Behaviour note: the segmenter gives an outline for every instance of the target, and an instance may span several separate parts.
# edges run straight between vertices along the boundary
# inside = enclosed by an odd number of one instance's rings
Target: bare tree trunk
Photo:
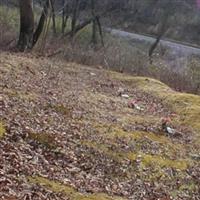
[[[29,48],[31,49],[32,48],[32,44],[34,27],[34,22],[33,7],[33,1],[31,0],[19,0],[20,10],[20,33],[18,42],[17,47],[20,51],[24,51]]]
[[[73,9],[72,17],[71,28],[71,37],[73,38],[75,33],[75,29],[77,21],[78,16],[79,4],[79,0],[74,0]]]
[[[75,25],[73,32],[72,30],[68,32],[65,34],[63,35],[66,36],[71,36],[71,38],[73,34],[73,38],[76,34],[77,33],[85,27],[91,23],[93,23],[91,22],[95,19],[93,18],[91,18],[82,23],[76,26]]]
[[[97,15],[96,19],[98,27],[101,40],[102,45],[104,48],[104,41],[102,28],[100,20],[100,17],[98,16]]]
[[[91,0],[91,12],[92,16],[94,19],[92,23],[92,41],[91,41],[95,47],[96,43],[97,45],[97,24],[95,14],[95,5],[94,0]]]
[[[66,0],[63,0],[62,3],[63,7],[62,14],[62,33],[64,36],[65,30],[69,16],[68,15],[68,5],[66,5]]]
[[[97,43],[97,26],[99,30],[99,34],[101,39],[102,46],[104,46],[103,35],[102,29],[101,25],[100,18],[97,14],[96,16],[95,7],[95,1],[93,0],[91,0],[91,9],[92,17],[94,18],[93,22],[92,31],[92,42],[95,46]]]
[[[152,56],[160,41],[163,36],[167,30],[167,27],[168,23],[167,25],[168,17],[169,17],[167,13],[164,17],[163,21],[160,28],[158,35],[155,41],[152,45],[149,50],[149,59],[150,63],[154,62],[152,60]]]
[[[149,55],[148,53],[149,57],[149,61],[151,65],[153,61],[152,58],[153,53],[158,45],[164,33],[164,32],[161,34],[159,34],[155,41],[151,46],[149,50]]]
[[[102,13],[90,18],[83,22],[75,26],[73,32],[74,37],[76,33],[77,33],[85,27],[91,23],[96,19],[97,20],[97,24],[99,23],[100,25],[100,21],[99,18],[107,15],[112,9],[109,9],[107,10]],[[70,31],[64,34],[63,36],[71,36],[72,38],[72,30],[70,30]],[[102,30],[99,31],[101,31],[101,35],[102,34]],[[101,26],[99,26],[100,28],[101,29]]]
[[[95,47],[97,43],[97,25],[96,20],[93,20],[92,25],[92,41],[90,42],[92,42]]]
[[[52,27],[54,35],[56,35],[56,31],[57,33],[56,28],[56,22],[55,9],[54,7],[55,5],[54,6],[55,0],[52,0],[51,6],[52,14]]]
[[[34,47],[38,40],[43,30],[45,22],[46,22],[47,18],[50,5],[51,1],[52,0],[46,0],[42,13],[40,18],[39,23],[35,32],[34,31],[33,40],[33,44],[32,46]],[[25,1],[27,0],[23,0]]]
[[[65,30],[65,25],[66,27],[65,20],[65,0],[62,0],[62,7],[63,5],[62,12],[62,34],[64,34]]]
[[[168,21],[170,16],[173,12],[174,8],[174,5],[173,7],[170,0],[169,1],[165,1],[169,3],[165,5],[169,6],[166,9],[164,14],[163,15],[161,20],[162,20],[159,28],[157,37],[155,41],[152,45],[149,50],[149,60],[151,64],[153,62],[152,57],[152,56],[160,41],[163,36],[166,32],[169,27],[169,25]]]

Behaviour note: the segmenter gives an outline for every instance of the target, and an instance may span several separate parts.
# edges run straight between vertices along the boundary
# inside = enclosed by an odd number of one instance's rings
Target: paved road
[[[160,43],[164,46],[171,48],[174,52],[179,53],[186,55],[197,54],[195,55],[200,55],[200,48],[192,46],[186,44],[182,44],[174,41],[161,40]],[[152,43],[156,40],[155,39],[154,37],[142,35],[134,33],[130,33],[128,32],[115,29],[106,29],[113,35],[114,35],[126,38],[127,39],[133,39],[141,41],[150,42],[148,43]]]

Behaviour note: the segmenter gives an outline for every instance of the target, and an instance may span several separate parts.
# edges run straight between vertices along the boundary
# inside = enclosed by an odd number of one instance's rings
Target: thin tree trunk
[[[97,25],[96,20],[97,19],[93,20],[92,25],[92,41],[91,41],[95,47],[97,43]]]
[[[46,22],[47,18],[50,5],[51,1],[52,0],[46,0],[42,13],[40,18],[39,23],[35,32],[34,31],[33,40],[33,44],[32,46],[34,47],[38,40],[43,30],[45,22]]]
[[[102,45],[104,48],[104,44],[103,33],[102,28],[100,20],[100,17],[98,16],[97,15],[96,20],[98,27],[101,40]]]
[[[73,9],[72,17],[71,30],[71,37],[73,38],[75,33],[75,29],[77,21],[79,6],[79,0],[74,0]]]
[[[109,9],[107,10],[102,13],[88,19],[80,24],[76,25],[74,29],[73,34],[75,37],[76,33],[77,33],[81,30],[88,25],[94,21],[92,20],[98,19],[103,16],[105,16],[111,11],[113,10],[111,9]],[[63,37],[67,36],[71,36],[72,38],[72,30],[70,30],[70,31],[64,34]],[[102,35],[102,31],[101,29],[101,33]]]
[[[149,60],[151,64],[153,62],[152,57],[152,56],[160,41],[163,36],[167,30],[168,24],[169,15],[169,11],[167,10],[163,17],[160,28],[158,35],[155,41],[151,46],[149,50],[148,56],[149,54]]]
[[[52,27],[54,35],[56,35],[56,31],[57,33],[56,28],[56,22],[55,9],[54,7],[55,5],[54,6],[55,0],[52,0],[51,6],[52,14]]]
[[[20,33],[18,42],[17,47],[20,51],[24,51],[29,48],[31,49],[32,48],[32,44],[34,27],[34,22],[33,7],[33,1],[31,0],[21,0],[19,1],[20,9]]]
[[[62,0],[62,7],[63,5],[62,14],[62,34],[64,34],[65,30],[65,0]]]
[[[91,23],[94,19],[95,18],[91,18],[82,23],[76,26],[72,32],[72,30],[66,33],[64,36],[71,36],[71,38],[73,34],[73,38],[75,36],[77,32],[78,32]]]
[[[69,16],[68,15],[68,5],[66,5],[66,0],[63,0],[62,3],[63,7],[62,14],[62,33],[64,36],[65,30]]]
[[[153,53],[158,45],[163,35],[164,34],[160,34],[160,36],[159,34],[155,41],[151,46],[149,50],[149,59],[150,63],[154,62],[152,61],[152,57]]]
[[[45,24],[43,28],[42,35],[42,39],[41,43],[40,52],[43,52],[45,48],[47,38],[48,30],[49,32],[49,27],[51,22],[51,18],[52,16],[49,16],[47,19]],[[50,14],[52,15],[52,13]]]
[[[91,0],[91,12],[92,16],[94,19],[92,23],[92,41],[91,41],[95,47],[97,43],[97,24],[95,14],[95,5],[94,0]]]
[[[62,34],[64,35],[67,24],[69,17],[70,16],[66,15],[63,20],[64,20],[62,26]]]

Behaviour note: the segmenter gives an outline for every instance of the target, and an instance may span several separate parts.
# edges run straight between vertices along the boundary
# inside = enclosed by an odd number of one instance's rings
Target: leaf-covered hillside
[[[101,69],[91,68],[73,63],[67,63],[63,61],[46,59],[31,55],[4,53],[0,54],[0,199],[15,200],[27,199],[31,200],[42,199],[98,200],[143,199],[149,200],[158,199],[166,200],[171,199],[199,199],[200,185],[200,96],[180,93],[174,91],[164,84],[153,79],[142,77],[134,77]],[[167,132],[164,128],[171,128],[174,132]]]

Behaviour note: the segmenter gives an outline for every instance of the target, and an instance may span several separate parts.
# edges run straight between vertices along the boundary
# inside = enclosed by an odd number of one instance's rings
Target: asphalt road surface
[[[171,41],[163,39],[160,42],[161,45],[171,48],[174,52],[183,54],[184,55],[190,55],[194,54],[196,55],[200,55],[200,48],[192,46],[192,45],[180,43],[175,41]],[[152,43],[155,41],[155,38],[153,37],[139,34],[127,32],[125,31],[114,29],[107,29],[111,34],[117,36],[122,37],[128,40],[132,40],[132,39],[145,42]]]

